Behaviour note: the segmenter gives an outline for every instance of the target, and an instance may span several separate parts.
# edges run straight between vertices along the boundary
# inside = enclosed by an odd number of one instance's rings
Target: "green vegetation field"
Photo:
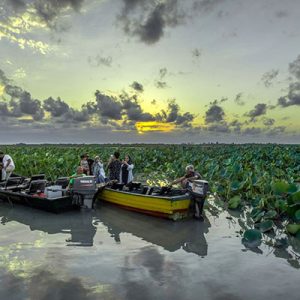
[[[99,155],[104,162],[108,160],[109,156],[116,150],[120,151],[122,158],[126,153],[131,156],[135,165],[135,176],[146,181],[151,184],[163,184],[174,178],[182,175],[187,164],[194,164],[196,168],[209,183],[211,192],[216,202],[227,209],[241,211],[247,215],[248,224],[245,229],[252,228],[244,238],[251,240],[256,238],[260,234],[278,228],[277,223],[284,224],[284,229],[290,234],[300,237],[300,145],[218,145],[79,145],[64,145],[29,146],[23,145],[2,147],[2,149],[12,156],[16,164],[16,173],[27,176],[39,173],[44,173],[51,179],[61,176],[71,175],[74,171],[79,162],[81,154],[86,152],[92,157]]]

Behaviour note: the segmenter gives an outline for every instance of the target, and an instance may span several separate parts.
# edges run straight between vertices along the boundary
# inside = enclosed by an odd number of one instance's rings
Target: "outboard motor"
[[[202,216],[203,208],[204,204],[209,188],[208,182],[204,180],[196,180],[188,184],[189,185],[188,190],[191,196],[191,198],[194,202],[195,212],[195,217],[200,219]]]
[[[85,208],[89,208],[89,209],[93,208],[94,197],[96,193],[97,190],[95,177],[93,176],[87,176],[83,177],[75,178],[74,181],[73,188],[72,186],[71,192],[73,196],[73,200],[76,204],[80,205]]]

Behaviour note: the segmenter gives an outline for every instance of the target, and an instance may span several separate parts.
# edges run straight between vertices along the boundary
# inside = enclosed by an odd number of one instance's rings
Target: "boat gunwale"
[[[0,197],[1,195],[1,194],[10,195],[12,195],[24,197],[28,197],[34,199],[38,199],[51,202],[57,200],[62,200],[67,199],[71,197],[71,195],[59,197],[54,198],[40,197],[34,196],[29,194],[16,192],[3,190],[4,189],[0,189]]]
[[[152,198],[164,200],[175,201],[190,200],[190,197],[188,193],[187,193],[183,195],[173,196],[171,197],[159,195],[158,196],[152,195],[142,194],[130,192],[125,191],[117,190],[111,188],[105,187],[105,189],[103,189],[103,193],[106,190],[115,192],[128,195],[139,196],[148,198]],[[99,196],[100,196],[101,199],[101,193]]]

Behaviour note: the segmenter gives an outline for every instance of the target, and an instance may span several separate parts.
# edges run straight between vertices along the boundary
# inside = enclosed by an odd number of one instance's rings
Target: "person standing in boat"
[[[105,172],[104,170],[102,161],[101,161],[99,156],[96,156],[94,161],[92,169],[92,173],[95,177],[96,179],[96,183],[105,183],[106,179]]]
[[[180,183],[182,188],[188,188],[193,181],[202,178],[200,174],[196,171],[195,170],[193,165],[188,165],[185,170],[186,170],[186,172],[184,176],[177,179],[172,182],[171,182],[170,186]]]
[[[120,174],[120,183],[122,183],[126,185],[133,181],[133,171],[134,165],[132,161],[130,156],[128,155],[126,155],[124,160],[122,162]]]
[[[121,166],[122,164],[120,160],[119,161],[120,153],[118,152],[114,152],[113,156],[112,154],[108,162],[107,169],[108,167],[109,175],[109,180],[117,180],[119,183],[120,178],[120,174]]]
[[[15,165],[13,160],[10,155],[3,153],[5,152],[0,151],[0,159],[2,159],[2,176],[2,180],[7,180],[12,173],[15,169]]]
[[[83,173],[87,175],[90,175],[90,170],[88,162],[88,156],[86,154],[82,154],[80,158],[81,158],[80,165],[83,169]]]

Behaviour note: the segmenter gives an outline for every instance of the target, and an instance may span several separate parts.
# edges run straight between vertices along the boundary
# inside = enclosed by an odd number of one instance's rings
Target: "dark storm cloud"
[[[122,23],[124,32],[129,35],[138,37],[143,42],[147,44],[153,44],[159,41],[164,34],[167,27],[168,28],[175,27],[183,23],[186,17],[186,13],[181,9],[178,0],[168,0],[162,1],[150,0],[146,1],[142,0],[123,0],[124,4],[120,19]]]
[[[220,106],[216,104],[212,104],[208,110],[206,111],[205,116],[205,121],[207,124],[210,123],[223,121],[224,119],[225,114],[223,108]]]
[[[143,85],[139,83],[136,81],[134,81],[130,86],[135,90],[139,92],[143,92],[144,90]]]
[[[174,101],[176,100],[170,100],[168,104],[167,111],[163,110],[159,113],[156,116],[156,120],[161,122],[172,123],[182,127],[188,127],[190,126],[192,121],[195,119],[195,115],[191,114],[190,112],[186,112],[182,114],[179,105]]]
[[[289,85],[289,90],[288,95],[281,97],[278,100],[278,106],[284,107],[288,107],[294,105],[298,106],[299,104],[300,106],[300,82],[294,82]]]
[[[136,100],[128,99],[123,99],[122,102],[122,107],[124,111],[124,116],[125,114],[126,119],[133,121],[153,121],[154,119],[154,117],[149,113],[144,113],[140,105]]]
[[[44,101],[44,103],[43,107],[46,111],[50,112],[53,117],[59,117],[68,112],[69,110],[69,105],[65,102],[63,101],[59,98],[56,100],[51,97],[50,97]]]
[[[262,77],[262,81],[265,86],[266,87],[270,87],[272,85],[272,81],[276,78],[279,73],[279,70],[271,70],[271,71],[264,73]]]
[[[80,10],[82,3],[83,5],[84,0],[36,0],[34,3],[34,7],[36,11],[36,13],[40,18],[43,21],[51,28],[55,28],[56,26],[56,21],[63,11],[70,9],[72,9],[78,12]]]
[[[237,94],[234,100],[235,103],[241,106],[245,105],[245,103],[242,99],[242,95],[243,95],[241,92]]]
[[[247,116],[251,118],[251,121],[254,121],[256,117],[258,117],[262,115],[266,114],[267,109],[267,105],[263,103],[257,103],[259,104],[255,105],[254,109],[245,114]]]
[[[290,73],[296,77],[296,78],[300,80],[300,54],[293,62],[289,64],[289,69]]]
[[[19,87],[10,85],[9,84],[5,86],[5,94],[11,97],[11,99],[9,103],[9,115],[18,117],[24,115],[30,115],[32,116],[34,120],[39,120],[43,119],[44,115],[44,111],[41,104],[41,101],[36,99],[32,99],[31,94],[28,92],[23,90]]]
[[[115,120],[121,120],[122,118],[121,111],[122,113],[122,105],[116,98],[108,96],[104,94],[97,90],[95,94],[96,98],[97,107],[99,110],[100,114],[103,118],[107,118]]]

